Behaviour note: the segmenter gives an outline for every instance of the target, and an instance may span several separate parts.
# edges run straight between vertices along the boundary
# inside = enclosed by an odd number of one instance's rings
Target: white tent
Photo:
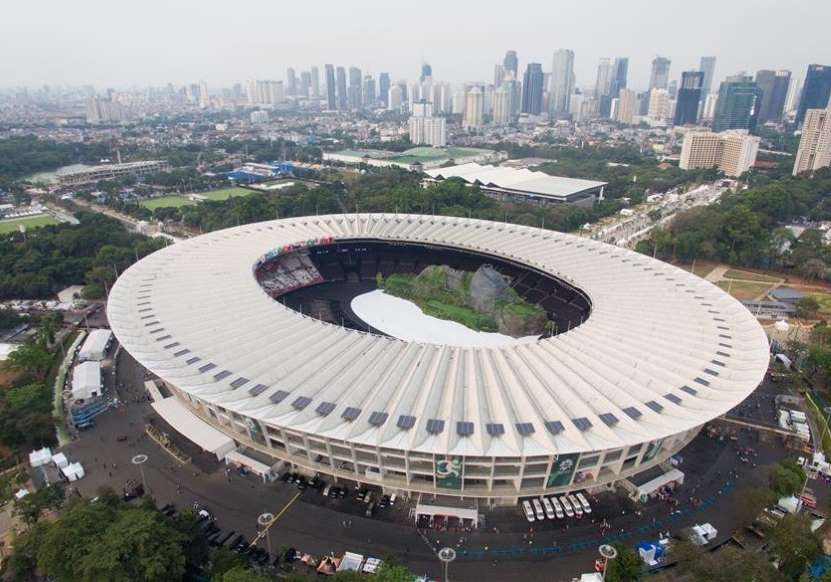
[[[64,468],[70,463],[64,453],[58,453],[53,455],[51,461],[59,468]]]
[[[340,564],[337,569],[337,571],[352,571],[359,572],[364,559],[363,555],[346,551],[343,556]]]
[[[80,462],[76,462],[70,464],[60,470],[63,474],[70,482],[79,480],[85,476],[85,472],[83,467]]]
[[[29,462],[32,467],[37,467],[48,464],[52,459],[52,454],[49,448],[45,447],[39,450],[33,451],[29,454]]]
[[[112,332],[107,329],[97,329],[90,332],[83,344],[78,355],[78,361],[100,361],[104,359],[108,348],[113,336]]]
[[[225,457],[226,464],[234,464],[242,466],[261,477],[264,481],[268,482],[274,478],[274,474],[271,467],[244,454],[236,449],[228,453]]]
[[[101,372],[100,363],[95,361],[88,361],[76,365],[73,371],[72,386],[72,396],[76,399],[85,400],[101,395]]]
[[[20,489],[14,494],[15,498],[15,499],[19,500],[23,498],[29,494],[30,492],[26,489]]]

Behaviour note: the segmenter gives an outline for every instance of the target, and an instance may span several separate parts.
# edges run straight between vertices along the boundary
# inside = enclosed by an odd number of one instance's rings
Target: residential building
[[[786,98],[790,84],[791,72],[786,70],[775,71],[771,70],[759,70],[756,75],[756,83],[760,92],[757,115],[757,123],[763,124],[769,121],[780,121],[783,117]]]
[[[653,89],[650,93],[649,104],[647,116],[650,120],[656,124],[663,125],[668,124],[671,119],[671,104],[669,94],[666,89]]]
[[[390,87],[388,91],[387,102],[387,106],[388,110],[393,111],[400,111],[402,106],[403,101],[402,88],[397,84]]]
[[[541,63],[528,63],[523,79],[521,109],[522,113],[534,115],[539,115],[543,109],[544,77]]]
[[[634,90],[628,89],[622,89],[619,91],[615,121],[625,124],[632,124],[637,111],[637,94]]]
[[[699,108],[705,73],[701,71],[684,71],[682,74],[681,84],[676,102],[674,121],[674,125],[693,125],[697,123]]]
[[[512,120],[511,109],[511,98],[509,89],[502,85],[494,92],[493,105],[493,122],[498,125],[503,125],[510,124]]]
[[[831,166],[831,105],[824,109],[807,109],[804,121],[800,142],[793,169],[793,176],[806,172],[814,171],[818,169]]]
[[[805,80],[803,85],[802,92],[796,119],[796,124],[802,124],[808,109],[825,109],[829,104],[829,96],[831,96],[831,66],[815,64],[811,64],[808,68]]]
[[[669,80],[669,74],[671,62],[668,58],[657,56],[652,62],[652,66],[649,85],[649,89],[667,89]]]
[[[480,86],[473,86],[467,93],[465,98],[464,119],[463,124],[466,129],[474,129],[483,125],[484,105],[484,94]]]
[[[738,177],[751,168],[755,162],[759,147],[760,137],[750,135],[745,131],[735,130],[718,133],[702,131],[695,131],[689,132],[685,135],[680,159],[679,168],[686,170],[697,169],[718,168],[727,176]]]
[[[433,147],[444,147],[446,144],[446,120],[442,117],[434,117],[432,103],[425,101],[420,101],[414,104],[413,110],[408,124],[410,140],[414,145],[429,145]]]
[[[742,129],[751,131],[755,129],[756,122],[755,109],[757,105],[759,94],[758,88],[752,77],[742,74],[736,74],[728,77],[721,83],[713,120],[713,130],[717,132],[732,129]]]
[[[553,119],[568,116],[571,96],[574,92],[575,81],[574,68],[574,51],[567,49],[558,49],[553,55],[551,76],[549,88],[549,110]]]

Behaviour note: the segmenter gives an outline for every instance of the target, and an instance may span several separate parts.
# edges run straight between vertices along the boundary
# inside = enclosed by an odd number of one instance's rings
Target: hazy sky
[[[717,55],[716,79],[741,70],[753,72],[760,68],[788,68],[802,78],[808,63],[831,64],[831,0],[587,0],[411,1],[159,0],[4,0],[0,13],[4,24],[0,39],[0,86],[35,86],[45,84],[94,84],[97,88],[207,81],[210,87],[226,86],[250,78],[284,80],[287,66],[300,70],[326,63],[358,66],[373,74],[388,70],[393,79],[416,79],[422,59],[432,63],[434,78],[454,82],[492,79],[494,63],[500,62],[507,48],[518,50],[521,72],[527,62],[541,62],[545,71],[550,70],[553,49],[573,48],[578,86],[593,86],[598,59],[603,56],[629,56],[629,87],[641,88],[647,85],[651,60],[659,54],[672,59],[671,79],[678,79],[682,70],[697,68],[700,55]]]

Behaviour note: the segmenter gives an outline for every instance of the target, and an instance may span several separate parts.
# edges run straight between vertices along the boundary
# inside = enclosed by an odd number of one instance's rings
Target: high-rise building
[[[432,66],[428,63],[423,63],[421,67],[421,74],[419,79],[421,83],[428,82],[432,79]]]
[[[376,103],[376,87],[374,78],[370,75],[366,75],[363,80],[362,99],[363,107],[371,109],[375,107]]]
[[[669,94],[666,89],[654,89],[649,92],[649,104],[647,116],[654,124],[666,124],[670,120],[671,108],[671,104]]]
[[[617,106],[615,120],[624,124],[632,124],[637,111],[637,94],[634,90],[628,89],[620,89],[617,99]]]
[[[479,85],[471,87],[468,91],[465,98],[464,119],[463,124],[466,129],[474,129],[483,125],[484,105],[484,93]]]
[[[363,104],[362,95],[362,85],[363,77],[360,69],[356,67],[349,67],[348,103],[351,110],[357,110],[361,108]]]
[[[397,84],[390,87],[388,93],[387,102],[387,106],[388,110],[393,111],[400,112],[402,105],[404,101],[401,86]]]
[[[495,90],[493,98],[493,122],[498,125],[503,125],[510,124],[512,120],[511,109],[511,100],[510,89],[504,86],[501,86]]]
[[[298,91],[298,95],[308,98],[311,93],[311,89],[312,79],[310,71],[302,71],[300,75],[300,81]]]
[[[799,147],[793,169],[793,176],[806,172],[812,171],[831,166],[831,104],[826,109],[808,109],[805,115]]]
[[[338,110],[347,110],[349,105],[346,78],[346,72],[344,67],[337,67],[336,71],[337,77],[337,94]]]
[[[755,162],[759,147],[760,137],[752,136],[745,131],[736,130],[717,133],[700,131],[690,132],[685,135],[679,164],[680,168],[685,170],[696,169],[718,168],[728,176],[738,177],[751,168]]]
[[[682,74],[681,84],[676,102],[674,121],[675,125],[697,124],[698,112],[705,73],[701,71],[684,71]]]
[[[390,79],[389,74],[385,72],[381,72],[379,76],[379,98],[384,107],[390,106],[389,105],[388,97],[389,99]]]
[[[408,123],[410,140],[414,145],[422,145],[426,144],[435,147],[444,147],[446,144],[446,120],[442,117],[434,117],[433,112],[432,103],[425,101],[419,101],[414,103],[410,119]]]
[[[595,96],[599,103],[599,112],[601,117],[610,117],[611,111],[611,103],[612,99],[617,97],[621,89],[627,88],[628,58],[617,58],[613,60],[608,58],[601,58],[598,68],[598,72],[595,90]]]
[[[816,64],[811,64],[808,68],[803,87],[796,120],[796,124],[801,124],[808,109],[823,109],[827,107],[829,103],[829,96],[831,96],[831,66],[827,66]]]
[[[759,94],[758,88],[752,77],[742,74],[729,76],[721,83],[713,121],[713,130],[717,132],[732,129],[742,129],[750,131],[755,130],[756,120],[755,109],[757,105]]]
[[[335,77],[334,66],[331,64],[325,64],[325,77],[327,96],[327,109],[332,111],[337,109],[336,92]]]
[[[718,93],[709,93],[704,100],[702,109],[701,118],[703,120],[712,121],[714,117],[715,113],[716,106],[718,98]]]
[[[311,75],[311,94],[314,99],[320,98],[320,81],[319,70],[317,66],[313,66],[310,73]]]
[[[756,75],[756,83],[760,92],[759,102],[757,108],[757,123],[763,124],[769,121],[778,121],[782,119],[791,76],[790,71],[782,70],[777,71],[769,70],[759,70]]]
[[[508,50],[505,55],[503,62],[503,67],[506,75],[511,75],[511,79],[518,80],[518,61],[517,52],[514,50]]]
[[[716,56],[704,56],[706,57],[701,57],[700,62],[699,70],[704,73],[704,79],[702,85],[702,97],[707,95],[712,91],[716,62]]]
[[[549,90],[549,107],[552,117],[562,117],[568,115],[570,103],[570,98],[574,90],[575,79],[574,74],[574,51],[567,49],[558,49],[553,55],[551,76]]]
[[[287,69],[286,82],[286,91],[289,96],[294,96],[297,92],[297,79],[296,74],[294,68],[290,67]]]
[[[523,80],[522,90],[521,111],[528,114],[538,115],[542,112],[543,106],[544,78],[541,63],[528,63]]]
[[[669,74],[671,62],[668,58],[657,56],[652,62],[652,66],[649,85],[649,89],[667,89],[669,80]]]
[[[503,64],[496,64],[494,68],[494,86],[499,87],[505,79],[505,74],[506,72]]]

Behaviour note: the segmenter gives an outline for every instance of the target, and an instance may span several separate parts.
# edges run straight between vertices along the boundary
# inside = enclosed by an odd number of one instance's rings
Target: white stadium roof
[[[157,251],[126,270],[109,293],[108,318],[121,344],[152,372],[191,395],[272,425],[356,443],[425,452],[494,456],[527,455],[590,451],[631,445],[680,433],[720,416],[747,397],[761,381],[768,364],[768,343],[762,328],[745,307],[711,283],[675,267],[634,252],[566,234],[514,225],[450,217],[367,214],[306,217],[253,224],[210,233]],[[592,299],[592,313],[583,325],[548,339],[502,348],[468,348],[416,343],[346,329],[304,316],[271,299],[255,280],[255,261],[274,249],[325,237],[439,244],[505,258],[549,273],[582,289]]]
[[[500,188],[530,193],[553,198],[564,199],[584,191],[605,186],[605,182],[554,176],[538,171],[472,163],[469,163],[450,167],[427,170],[424,172],[433,179],[458,177],[471,184],[478,183],[483,186]]]

